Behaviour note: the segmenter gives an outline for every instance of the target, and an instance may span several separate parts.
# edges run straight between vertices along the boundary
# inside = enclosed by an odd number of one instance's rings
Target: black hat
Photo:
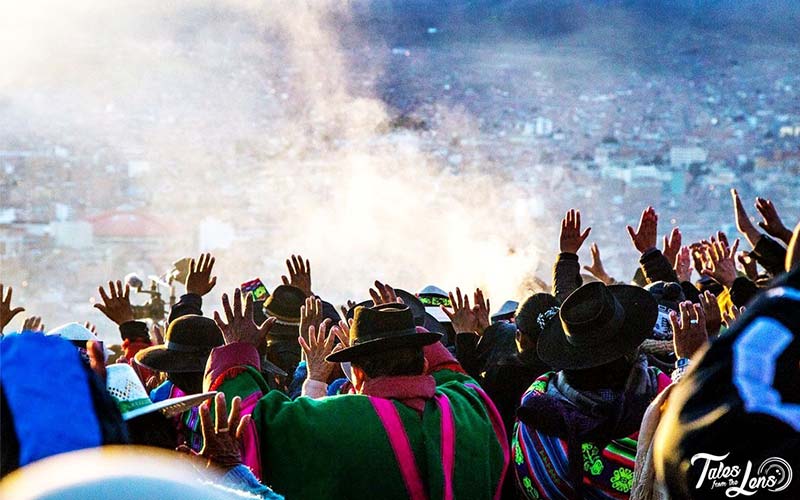
[[[425,317],[426,309],[424,305],[417,296],[404,290],[396,289],[395,292],[397,297],[402,300],[405,305],[410,308],[416,326],[423,326],[425,322]]]
[[[149,347],[138,352],[135,356],[135,361],[145,367],[157,371],[178,373],[191,372],[203,372],[210,353],[213,348],[225,345],[222,333],[214,321],[206,317],[195,315],[186,315],[178,318],[170,323],[165,335],[165,344]]]
[[[276,336],[291,337],[294,342],[299,334],[300,314],[301,307],[305,304],[306,294],[300,289],[290,285],[282,285],[277,287],[269,297],[264,302],[263,309],[266,316],[276,318],[276,322],[271,329],[268,336],[268,344],[270,337]]]
[[[645,287],[654,297],[659,305],[661,305],[670,310],[677,311],[679,310],[679,304],[687,299],[686,298],[683,289],[679,283],[673,282],[657,281]]]
[[[508,300],[502,305],[500,309],[491,316],[492,323],[509,320],[513,318],[519,305],[518,301]]]
[[[538,353],[542,361],[556,369],[586,369],[606,364],[634,351],[651,334],[658,315],[657,303],[648,291],[636,286],[624,285],[607,286],[600,282],[595,282],[583,286],[574,291],[562,304],[559,314],[560,321],[551,321],[543,331],[538,342]]]
[[[350,329],[350,346],[337,352],[330,354],[326,359],[331,362],[345,362],[360,357],[389,350],[407,347],[420,347],[432,344],[442,339],[440,334],[429,332],[417,332],[412,312],[408,306],[397,304],[383,304],[373,308],[357,307],[355,311],[353,324]]]

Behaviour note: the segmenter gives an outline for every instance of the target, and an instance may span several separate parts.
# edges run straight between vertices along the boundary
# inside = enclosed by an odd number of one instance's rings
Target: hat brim
[[[554,369],[588,369],[608,363],[635,351],[642,342],[651,335],[658,316],[657,302],[648,291],[640,287],[627,285],[612,285],[607,288],[621,305],[625,314],[623,323],[612,339],[600,344],[580,347],[569,343],[561,322],[555,317],[541,334],[538,341],[537,351],[541,360]]]
[[[165,345],[158,345],[146,348],[137,352],[134,358],[137,363],[149,369],[157,371],[178,373],[195,372],[204,372],[209,354],[170,351]]]
[[[425,308],[426,313],[431,316],[440,323],[451,323],[450,319],[444,311],[438,306],[431,306]]]
[[[125,413],[122,416],[125,421],[130,420],[139,416],[155,412],[160,410],[166,417],[172,417],[180,414],[200,404],[216,395],[217,391],[213,391],[204,393],[184,396],[175,398],[171,398],[144,406]]]
[[[379,338],[359,343],[343,349],[327,356],[326,360],[330,362],[345,362],[368,355],[406,347],[421,347],[432,344],[441,340],[442,334],[431,332],[416,332],[408,334],[383,338]]]
[[[434,333],[438,333],[444,336],[447,334],[447,330],[445,326],[438,320],[433,315],[426,312],[423,327],[427,330]]]

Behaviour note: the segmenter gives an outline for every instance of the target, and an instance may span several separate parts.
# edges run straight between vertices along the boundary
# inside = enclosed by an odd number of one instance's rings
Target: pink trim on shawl
[[[256,477],[261,481],[260,450],[260,445],[257,430],[252,417],[244,430],[242,439],[239,443],[243,464],[249,467]],[[251,415],[257,403],[262,396],[261,392],[257,391],[244,399],[241,404],[240,415]]]
[[[444,478],[444,489],[443,500],[452,500],[454,496],[453,483],[453,474],[455,462],[455,428],[452,410],[449,401],[445,395],[439,394],[434,398],[441,412],[441,441],[442,463]]]
[[[394,453],[410,499],[415,500],[425,500],[427,496],[426,491],[418,470],[408,437],[403,426],[397,409],[390,400],[374,397],[368,397],[385,429]]]
[[[505,427],[502,419],[495,405],[486,393],[476,384],[469,383],[464,385],[476,391],[482,398],[487,410],[493,428],[497,438],[501,446],[503,454],[503,464],[502,473],[496,490],[494,496],[494,500],[500,500],[503,487],[503,481],[506,476],[510,461],[510,454],[508,441]]]

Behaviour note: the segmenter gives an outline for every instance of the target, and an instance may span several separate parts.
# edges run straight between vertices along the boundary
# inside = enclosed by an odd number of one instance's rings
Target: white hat
[[[80,348],[85,349],[85,341],[94,341],[104,345],[103,341],[84,326],[76,322],[72,322],[60,326],[50,330],[47,335],[59,336],[64,339],[69,341]],[[110,355],[114,354],[114,352],[108,348],[104,348],[105,360]]]
[[[216,391],[209,392],[168,399],[154,403],[150,399],[145,388],[133,369],[128,364],[119,363],[106,366],[107,377],[106,384],[107,390],[114,400],[122,414],[123,420],[129,420],[139,416],[159,410],[169,417],[179,414],[202,403],[215,395]]]

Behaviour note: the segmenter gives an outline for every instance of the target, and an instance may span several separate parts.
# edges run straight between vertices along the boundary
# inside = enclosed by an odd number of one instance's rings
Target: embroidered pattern
[[[585,471],[589,472],[592,476],[597,476],[601,474],[604,468],[603,462],[600,458],[600,451],[596,446],[590,443],[582,443],[582,453],[584,462],[583,466]]]
[[[623,467],[615,470],[611,479],[611,486],[618,491],[625,493],[630,492],[633,480],[633,471]]]

